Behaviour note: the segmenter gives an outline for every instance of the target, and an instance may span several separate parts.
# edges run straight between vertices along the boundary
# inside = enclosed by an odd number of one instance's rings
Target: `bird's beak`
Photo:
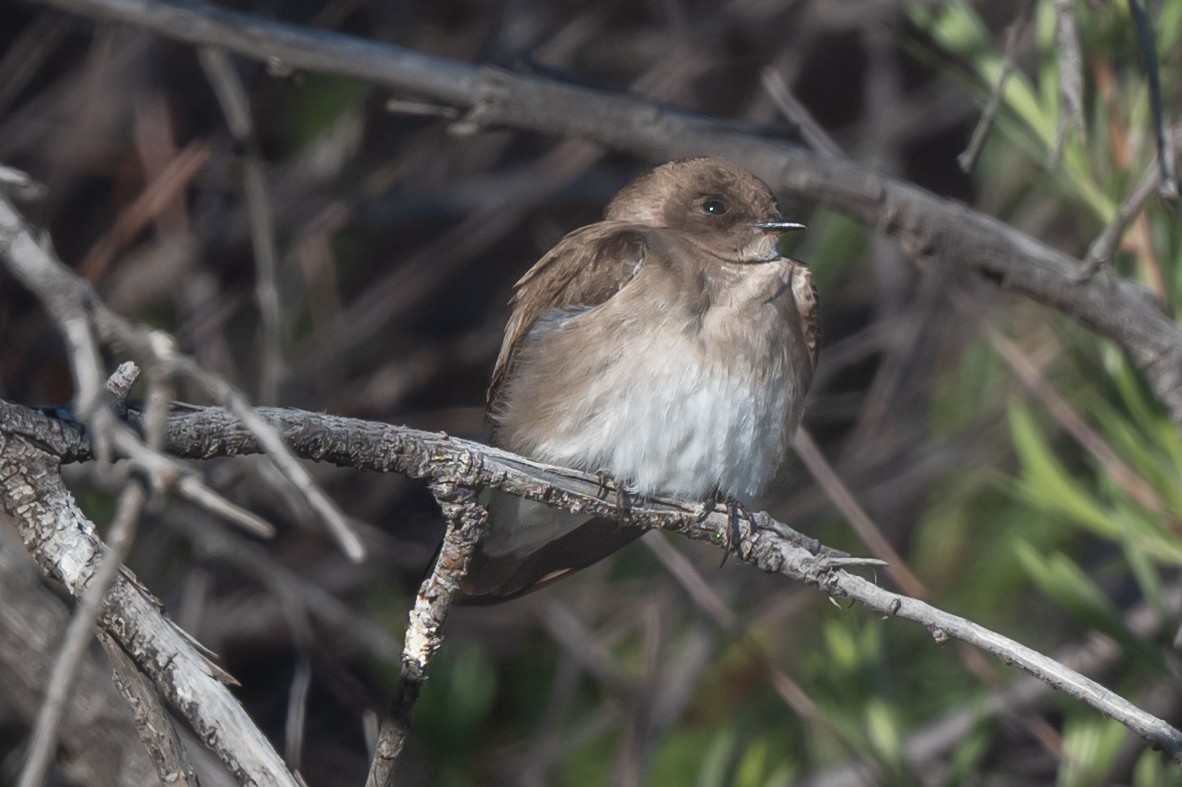
[[[804,225],[799,223],[786,221],[773,221],[769,222],[762,222],[753,224],[752,226],[759,229],[774,230],[781,232],[802,231],[808,228]]]

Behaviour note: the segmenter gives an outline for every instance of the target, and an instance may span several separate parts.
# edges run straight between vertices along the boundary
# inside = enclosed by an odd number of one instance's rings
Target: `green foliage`
[[[299,150],[322,136],[342,117],[357,110],[371,91],[371,86],[366,83],[331,75],[314,73],[301,73],[295,82],[287,83],[284,98],[279,105],[284,109],[284,117],[277,127],[282,130],[285,145],[294,150]]]
[[[990,465],[952,480],[936,491],[915,535],[911,565],[925,575],[955,583],[948,590],[981,623],[996,615],[1029,630],[1026,641],[1052,646],[1099,631],[1121,644],[1120,691],[1127,692],[1145,676],[1174,683],[1157,644],[1131,631],[1125,613],[1132,596],[1158,609],[1182,559],[1182,437],[1129,360],[1111,343],[1038,314],[1035,321],[1015,307],[1012,322],[993,321],[1017,342],[1045,359],[1039,372],[1092,434],[1085,438],[1040,397],[1021,387],[1000,356],[983,341],[973,342],[933,387],[931,427],[937,434],[957,434],[999,401],[1005,401],[1012,470],[1004,475]],[[1028,34],[1036,41],[1038,59],[1023,58],[1007,83],[998,117],[974,174],[1002,219],[1020,223],[1033,208],[1060,217],[1062,231],[1053,243],[1079,256],[1154,160],[1148,97],[1126,4],[1074,5],[1084,63],[1084,136],[1068,133],[1058,160],[1052,157],[1060,120],[1060,50],[1056,40],[1054,3],[1038,2]],[[912,20],[931,40],[909,44],[917,59],[942,69],[984,101],[1003,69],[999,35],[984,26],[973,4],[952,0],[912,9]],[[1144,281],[1167,306],[1182,296],[1182,248],[1177,215],[1152,201],[1115,260],[1118,274]],[[1108,784],[1128,731],[1091,711],[1071,704],[1058,784]],[[1167,107],[1177,108],[1182,2],[1170,0],[1152,7]],[[1155,753],[1140,756],[1133,776],[1136,784],[1178,783],[1177,773]],[[992,733],[979,728],[954,760],[956,775],[975,774]],[[1018,622],[1005,615],[1007,603],[1028,609]]]
[[[1124,726],[1112,720],[1092,714],[1070,718],[1064,727],[1061,765],[1056,783],[1062,787],[1083,787],[1087,785],[1101,785],[1111,782],[1105,775],[1114,764],[1122,745],[1130,733]]]
[[[442,780],[459,779],[468,758],[473,755],[487,725],[497,693],[498,677],[483,649],[475,645],[452,641],[439,651],[432,663],[431,678],[425,686],[415,711],[415,726],[425,732],[423,739],[433,747],[438,761],[445,763],[455,773],[443,775]]]

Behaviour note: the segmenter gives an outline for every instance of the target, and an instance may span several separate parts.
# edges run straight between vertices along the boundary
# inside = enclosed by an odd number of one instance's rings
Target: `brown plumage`
[[[604,221],[571,232],[517,282],[511,315],[489,389],[489,413],[496,444],[542,461],[611,475],[643,495],[660,492],[701,499],[717,493],[750,502],[775,473],[797,428],[816,359],[816,296],[807,267],[778,253],[778,234],[801,226],[783,221],[773,196],[764,183],[725,159],[714,157],[670,162],[625,186],[608,205]],[[581,517],[503,495],[492,494],[489,531],[472,562],[464,590],[470,602],[513,597],[598,560],[640,533],[607,520]]]

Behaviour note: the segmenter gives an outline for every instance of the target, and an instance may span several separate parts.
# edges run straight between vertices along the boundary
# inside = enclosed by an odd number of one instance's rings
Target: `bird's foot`
[[[617,507],[621,509],[626,513],[630,512],[633,502],[632,497],[623,483],[617,482],[615,491],[616,497],[615,503]]]
[[[729,495],[719,492],[715,496],[715,503],[725,505],[727,514],[727,526],[724,536],[723,545],[724,553],[719,567],[723,567],[732,551],[742,559],[742,538],[743,534],[740,525],[741,519],[746,519],[749,523],[754,524],[754,517],[744,503]]]
[[[614,478],[604,471],[596,471],[597,486],[596,499],[606,501],[610,492],[614,492],[614,504],[625,512],[629,512],[633,504],[633,498],[627,489],[626,484]]]
[[[605,472],[601,470],[595,473],[597,482],[596,499],[601,501],[606,500],[609,490],[609,475]]]
[[[608,493],[615,493],[616,508],[622,509],[625,514],[630,512],[632,508],[632,496],[628,491],[628,486],[622,481],[615,479],[601,470],[597,470],[595,475],[597,486],[595,496],[596,500],[608,500]]]

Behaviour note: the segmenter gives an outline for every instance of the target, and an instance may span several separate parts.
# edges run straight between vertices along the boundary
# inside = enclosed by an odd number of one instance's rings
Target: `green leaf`
[[[1159,752],[1146,749],[1137,760],[1133,770],[1133,787],[1182,787],[1182,772],[1174,763],[1164,764],[1165,755]]]
[[[873,697],[868,704],[865,711],[867,730],[872,746],[882,759],[898,767],[903,763],[901,725],[892,708],[882,697]]]
[[[1119,722],[1097,715],[1087,715],[1069,719],[1064,727],[1062,757],[1059,773],[1058,784],[1068,787],[1106,783],[1123,741],[1131,733]]]
[[[1012,436],[1023,470],[1018,486],[1026,498],[1040,507],[1102,535],[1113,538],[1120,534],[1101,504],[1082,485],[1074,480],[1054,455],[1027,408],[1016,404],[1008,410]]]
[[[1120,612],[1079,566],[1064,554],[1042,555],[1025,541],[1019,541],[1014,544],[1015,555],[1031,580],[1045,594],[1051,598],[1084,627],[1104,633],[1121,643],[1130,654],[1155,666],[1161,666],[1161,660],[1156,650],[1128,629]]]

